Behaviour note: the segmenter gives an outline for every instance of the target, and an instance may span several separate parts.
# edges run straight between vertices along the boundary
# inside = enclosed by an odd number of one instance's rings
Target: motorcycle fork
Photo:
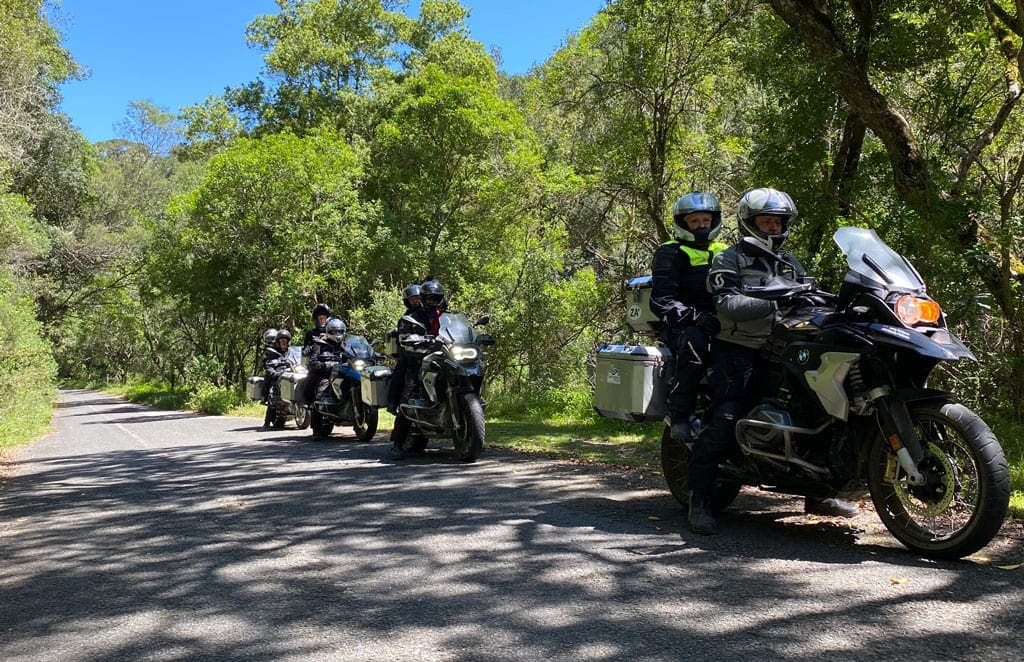
[[[906,473],[909,485],[924,485],[927,479],[917,467],[924,457],[923,445],[914,428],[906,402],[887,396],[879,398],[877,409],[879,427],[892,452],[892,457]],[[896,475],[891,460],[886,472],[887,477]]]

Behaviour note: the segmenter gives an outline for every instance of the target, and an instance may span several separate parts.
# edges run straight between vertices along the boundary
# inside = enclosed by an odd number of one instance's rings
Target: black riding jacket
[[[677,334],[692,324],[696,315],[702,312],[715,313],[714,299],[707,288],[707,278],[711,262],[717,254],[726,249],[725,243],[713,242],[705,247],[700,247],[674,239],[659,246],[652,259],[652,288],[649,309],[667,325],[670,334]]]

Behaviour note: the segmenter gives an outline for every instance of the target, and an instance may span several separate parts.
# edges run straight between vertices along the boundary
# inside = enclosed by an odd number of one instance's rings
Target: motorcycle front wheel
[[[310,411],[305,407],[295,405],[294,420],[297,430],[303,430],[308,428],[310,424]]]
[[[999,442],[985,422],[971,410],[958,403],[920,405],[910,409],[911,420],[925,450],[925,458],[919,466],[927,481],[921,486],[911,485],[905,472],[880,434],[874,442],[869,458],[868,485],[878,515],[890,532],[905,546],[930,557],[942,559],[956,559],[972,554],[990,542],[1002,524],[1008,508],[1010,489],[1008,466]]]
[[[378,425],[378,409],[368,406],[358,400],[354,402],[354,412],[355,422],[353,426],[354,431],[358,440],[363,442],[370,441],[376,433]]]
[[[310,413],[310,424],[312,428],[314,439],[321,438],[328,438],[333,430],[333,424],[331,420],[319,412],[314,409]]]
[[[666,426],[663,433],[661,444],[661,466],[663,476],[671,493],[678,503],[685,507],[689,507],[690,491],[688,480],[688,471],[691,449],[686,443],[671,438],[670,427]],[[735,481],[730,481],[719,477],[716,483],[711,506],[715,513],[720,512],[732,504],[740,490],[741,484]]]
[[[455,435],[454,444],[457,458],[466,462],[473,462],[477,460],[483,448],[485,437],[485,419],[483,406],[478,396],[473,393],[467,393],[462,396],[455,415],[458,416],[459,428]]]

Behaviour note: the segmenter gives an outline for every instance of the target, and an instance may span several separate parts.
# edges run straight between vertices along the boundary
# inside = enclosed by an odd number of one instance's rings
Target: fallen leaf
[[[660,517],[651,515],[653,516],[649,516],[648,519],[651,521],[660,521]]]
[[[909,579],[905,578],[890,578],[890,580],[891,584],[896,585],[900,585],[905,584],[909,582]]]
[[[1024,567],[1024,563],[1018,563],[1020,564],[1007,565],[1003,565],[995,566],[998,568],[1006,570],[1015,570]]]
[[[658,471],[652,471],[651,474],[653,476],[661,476],[663,475],[662,472]]]

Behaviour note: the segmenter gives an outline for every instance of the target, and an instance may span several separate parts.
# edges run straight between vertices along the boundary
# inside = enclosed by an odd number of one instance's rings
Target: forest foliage
[[[268,326],[304,329],[313,303],[326,301],[358,332],[379,339],[401,312],[400,287],[433,274],[445,284],[455,308],[492,317],[490,331],[499,341],[489,359],[489,397],[499,410],[585,416],[590,410],[589,368],[598,342],[631,340],[623,323],[625,279],[648,271],[653,249],[667,238],[668,209],[679,194],[708,189],[723,198],[730,238],[736,238],[730,211],[742,191],[755,185],[779,187],[794,196],[801,214],[789,246],[828,287],[844,272],[830,234],[842,224],[871,227],[915,264],[980,364],[957,366],[940,374],[970,405],[995,416],[1024,421],[1024,215],[1024,116],[1020,110],[1023,20],[1019,3],[997,0],[978,3],[896,0],[884,6],[857,0],[613,0],[549,59],[525,75],[507,76],[465,25],[467,10],[455,0],[423,0],[414,16],[400,0],[278,0],[279,11],[238,27],[264,56],[265,68],[254,81],[173,112],[140,100],[128,108],[119,139],[91,145],[58,110],[59,85],[80,74],[38,0],[0,0],[0,209],[4,263],[0,282],[0,408],[23,386],[51,388],[54,361],[62,379],[154,379],[195,388],[238,389],[256,365],[259,336]]]

